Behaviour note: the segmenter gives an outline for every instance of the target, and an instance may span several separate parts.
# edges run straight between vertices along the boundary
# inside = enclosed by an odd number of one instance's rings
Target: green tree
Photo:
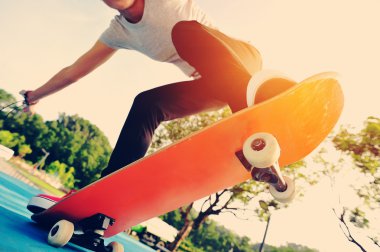
[[[29,145],[23,144],[19,144],[18,147],[18,153],[20,158],[24,158],[25,156],[26,155],[32,153],[32,150]]]
[[[107,165],[111,152],[111,148],[107,138],[104,135],[97,127],[86,120],[76,115],[72,116],[67,116],[62,113],[56,121],[50,121],[46,123],[49,129],[49,130],[45,137],[50,140],[49,148],[46,148],[50,154],[46,162],[49,163],[56,160],[75,168],[75,187],[80,188],[98,179],[103,168]]]
[[[341,129],[339,133],[334,137],[333,142],[336,148],[341,151],[350,156],[357,170],[363,174],[371,177],[370,183],[361,187],[357,191],[358,195],[372,208],[379,208],[380,204],[380,129],[380,118],[370,117],[364,122],[364,127],[359,133],[351,133],[346,129]]]
[[[11,103],[15,102],[17,100],[14,97],[14,96],[2,89],[0,89],[0,106],[3,107],[10,104]]]
[[[13,109],[16,109],[17,105],[16,100],[11,94],[2,89],[0,89],[0,129],[4,129],[3,128],[4,119],[8,116],[8,113],[12,112]]]
[[[25,147],[27,146],[22,147],[23,151],[22,152],[26,159],[34,163],[39,161],[45,154],[40,150],[43,148],[49,148],[49,144],[52,142],[47,137],[48,129],[42,117],[38,114],[31,116],[21,112],[22,102],[17,102],[16,104],[16,99],[12,95],[8,93],[4,90],[0,89],[0,106],[2,107],[14,103],[11,107],[7,108],[6,111],[0,111],[0,129],[7,130],[25,137],[25,145],[29,146],[29,148]],[[12,113],[8,114],[12,109],[13,109]]]
[[[75,180],[74,175],[74,171],[76,170],[72,167],[68,167],[67,165],[56,160],[57,161],[52,162],[47,166],[45,170],[50,174],[52,174],[59,177],[60,180],[66,188],[73,188]]]
[[[111,148],[108,140],[99,129],[88,121],[76,115],[72,116],[68,116],[62,114],[55,120],[44,122],[43,118],[38,114],[31,116],[24,113],[13,113],[8,115],[8,112],[0,111],[0,129],[8,131],[9,133],[3,133],[3,141],[13,141],[11,147],[18,145],[17,154],[34,163],[38,162],[46,155],[43,150],[47,150],[50,154],[44,163],[48,165],[56,160],[68,166],[66,173],[71,170],[75,177],[74,187],[80,188],[98,179],[101,171],[107,164],[111,153]],[[17,101],[12,95],[1,89],[0,90],[0,105],[6,106]],[[68,184],[73,185],[71,175],[66,178]],[[21,104],[15,103],[16,112],[21,110],[16,107]]]
[[[275,246],[267,246],[265,249],[266,252],[318,252],[318,250],[301,245],[292,243],[290,243],[286,245],[288,246],[273,247]],[[258,251],[259,244],[258,244],[254,246],[254,251]]]
[[[9,93],[2,89],[0,89],[0,110],[5,107],[16,102],[16,100],[13,95]],[[15,106],[12,106],[4,112],[9,112],[10,110],[11,109],[15,107],[17,104],[14,104]]]
[[[17,113],[10,116],[0,115],[0,120],[2,120],[2,128],[11,132],[16,133],[25,138],[25,144],[29,146],[32,151],[25,156],[26,159],[31,161],[36,162],[42,158],[45,154],[40,150],[46,147],[47,140],[44,136],[48,133],[48,129],[44,122],[42,117],[36,114],[36,115],[31,116],[24,113]]]
[[[191,241],[197,248],[201,248],[205,251],[214,251],[229,252],[232,248],[234,252],[235,251],[248,252],[252,251],[252,246],[248,237],[241,237],[237,235],[231,231],[211,220],[208,220],[197,230],[194,229],[189,236]]]
[[[9,148],[14,148],[19,142],[19,136],[17,133],[13,133],[7,130],[1,130],[0,133],[0,144],[1,144]]]
[[[343,226],[346,236],[349,241],[354,243],[362,249],[362,251],[367,251],[354,239],[346,220],[346,214],[349,210],[349,214],[348,221],[358,228],[367,229],[370,227],[370,221],[366,216],[364,209],[368,208],[373,211],[380,213],[380,149],[380,119],[375,117],[368,117],[364,124],[363,128],[358,133],[353,133],[343,127],[338,134],[334,137],[333,142],[337,150],[339,150],[350,157],[355,169],[367,178],[367,180],[355,188],[357,194],[363,202],[363,205],[352,209],[344,208],[340,215],[337,215]],[[380,247],[379,242],[380,233],[378,229],[376,234],[372,234],[368,236],[376,246]]]
[[[21,136],[17,133],[13,133],[9,131],[5,130],[0,130],[0,144],[1,144],[8,147],[13,149],[15,151],[15,155],[16,155],[22,158],[27,154],[30,154],[32,151],[30,147],[30,146],[25,143],[25,137]]]
[[[357,228],[368,231],[368,238],[373,241],[374,245],[380,247],[378,242],[380,235],[379,229],[372,226],[370,218],[368,218],[367,213],[380,213],[380,209],[379,205],[380,201],[380,131],[380,118],[370,117],[364,122],[363,128],[358,132],[351,128],[342,127],[336,135],[332,137],[332,142],[337,151],[341,153],[339,160],[330,160],[329,153],[326,149],[322,149],[316,158],[316,162],[322,164],[323,170],[322,174],[330,176],[332,189],[334,188],[336,177],[339,177],[343,171],[352,170],[355,174],[356,179],[350,182],[361,203],[354,207],[342,205],[340,195],[338,199],[340,207],[334,207],[333,210],[340,223],[341,228],[348,241],[356,245],[362,251],[367,251],[355,235],[353,231]]]

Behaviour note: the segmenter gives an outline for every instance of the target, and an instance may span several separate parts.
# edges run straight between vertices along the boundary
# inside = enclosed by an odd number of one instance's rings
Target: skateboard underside
[[[279,161],[281,167],[302,159],[318,146],[330,132],[339,118],[343,105],[343,95],[338,81],[327,74],[315,76],[299,84],[282,94],[255,106],[243,110],[201,131],[138,161],[86,187],[63,200],[49,209],[32,217],[37,222],[48,225],[52,225],[61,219],[77,222],[90,216],[100,213],[117,220],[106,230],[104,236],[109,237],[143,221],[170,211],[218,191],[245,181],[252,177],[236,155],[242,148],[244,141],[251,135],[258,132],[268,132],[276,138],[281,148],[281,155]]]

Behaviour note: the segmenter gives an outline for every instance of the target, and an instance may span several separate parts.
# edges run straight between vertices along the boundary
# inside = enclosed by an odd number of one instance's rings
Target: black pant
[[[204,26],[195,21],[182,21],[175,25],[172,31],[172,40],[180,57],[193,66],[202,77],[198,79],[170,84],[156,88],[140,93],[135,99],[112,154],[107,168],[101,173],[103,177],[143,157],[149,147],[155,130],[161,122],[192,115],[207,110],[216,110],[228,104],[233,112],[246,108],[246,88],[251,75],[261,69],[261,56],[253,46],[238,40],[233,39],[216,30]]]

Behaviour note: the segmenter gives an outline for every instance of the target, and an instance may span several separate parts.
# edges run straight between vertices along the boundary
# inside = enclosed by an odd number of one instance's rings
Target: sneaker
[[[71,190],[71,191],[62,197],[58,197],[44,194],[39,194],[31,198],[29,202],[28,201],[27,209],[34,214],[39,213],[49,208],[62,199],[67,197],[73,193],[77,191],[75,190]]]
[[[248,107],[262,102],[271,98],[275,96],[296,85],[296,82],[290,79],[283,74],[279,72],[268,70],[262,71],[254,74],[249,82],[247,89],[247,105]]]

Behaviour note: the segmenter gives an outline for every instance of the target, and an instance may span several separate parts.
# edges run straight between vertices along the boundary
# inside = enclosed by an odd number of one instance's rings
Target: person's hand
[[[19,92],[24,98],[24,105],[23,112],[24,112],[31,115],[35,114],[36,110],[36,105],[38,102],[38,100],[34,101],[30,99],[30,93],[33,91],[27,91],[23,90]]]

